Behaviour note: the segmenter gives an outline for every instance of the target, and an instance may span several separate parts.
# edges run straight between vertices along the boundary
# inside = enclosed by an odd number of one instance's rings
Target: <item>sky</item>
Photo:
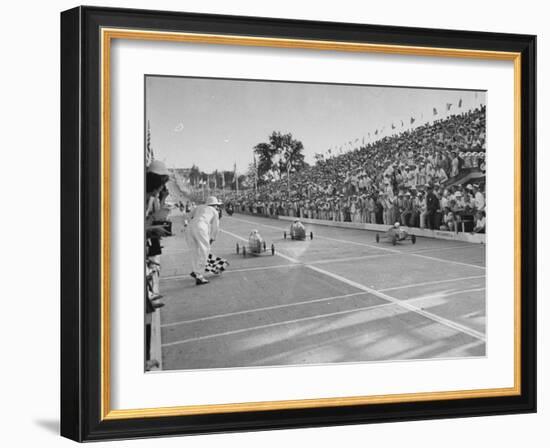
[[[203,171],[232,170],[235,163],[239,173],[244,173],[253,159],[253,146],[266,141],[272,132],[290,133],[303,143],[306,162],[314,163],[314,153],[326,154],[329,149],[336,154],[350,150],[359,143],[372,141],[385,135],[410,128],[410,117],[416,117],[413,127],[446,116],[446,103],[452,103],[451,111],[463,111],[486,103],[486,93],[473,91],[350,85],[174,77],[146,76],[146,107],[145,118],[151,128],[151,144],[156,159],[162,160],[171,168],[188,168],[195,164]],[[437,108],[438,116],[433,115],[433,107]],[[458,109],[459,99],[462,99],[462,108]],[[378,138],[373,134],[378,128]],[[391,131],[392,123],[397,127]]]

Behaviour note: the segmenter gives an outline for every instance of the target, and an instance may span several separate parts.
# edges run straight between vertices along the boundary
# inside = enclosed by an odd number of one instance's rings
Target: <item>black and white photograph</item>
[[[145,80],[144,144],[146,260],[145,335],[145,370],[181,370],[375,362],[482,357],[487,355],[486,274],[486,126],[487,104],[486,91],[399,86],[363,85],[146,75]]]

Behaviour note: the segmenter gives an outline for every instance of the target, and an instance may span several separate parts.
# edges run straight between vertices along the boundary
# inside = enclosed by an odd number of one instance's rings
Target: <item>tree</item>
[[[197,166],[193,164],[189,172],[189,180],[191,184],[191,185],[196,186],[198,181],[201,179],[201,172]]]
[[[314,158],[317,164],[324,161],[324,155],[321,153],[316,153],[314,154]]]
[[[233,184],[234,182],[234,172],[225,170],[220,172],[221,179],[221,183],[219,183],[219,187],[221,185],[222,187],[225,186],[225,188],[231,189],[232,182]]]
[[[258,143],[254,148],[254,153],[258,156],[257,163],[258,177],[263,179],[264,175],[270,171],[274,168],[274,159],[277,153],[277,148],[267,143]]]
[[[270,174],[275,175],[280,179],[288,172],[297,172],[306,166],[303,153],[304,146],[300,141],[293,139],[292,133],[283,134],[280,132],[274,131],[269,137],[269,143],[259,143],[254,148],[254,152],[258,157],[257,169],[258,181],[261,182],[268,178]]]
[[[306,166],[303,153],[303,144],[299,141],[293,140],[291,134],[287,135],[291,138],[286,143],[287,143],[282,152],[279,162],[279,174],[281,178],[284,173],[289,173],[298,172]]]

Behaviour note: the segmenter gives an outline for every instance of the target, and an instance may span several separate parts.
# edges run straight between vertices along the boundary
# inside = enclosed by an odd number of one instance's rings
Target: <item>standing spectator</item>
[[[369,196],[367,204],[368,220],[367,222],[372,223],[376,223],[376,202],[373,194],[369,195]]]
[[[475,208],[477,211],[481,211],[485,210],[485,198],[484,194],[480,191],[479,186],[480,185],[475,184],[473,185],[474,203]]]
[[[451,168],[451,172],[450,177],[452,178],[456,177],[459,173],[459,164],[460,162],[457,156],[456,152],[453,151],[451,154],[452,155]]]
[[[413,211],[413,205],[411,199],[411,195],[408,191],[404,196],[402,209],[400,217],[401,221],[401,224],[405,226],[410,226],[409,221]]]
[[[444,184],[447,182],[448,178],[448,177],[443,167],[438,167],[440,168],[436,171],[436,175],[435,176],[440,184]]]
[[[431,185],[427,187],[428,192],[426,197],[427,211],[427,227],[431,230],[433,230],[435,226],[435,217],[438,210],[440,201],[435,194]]]

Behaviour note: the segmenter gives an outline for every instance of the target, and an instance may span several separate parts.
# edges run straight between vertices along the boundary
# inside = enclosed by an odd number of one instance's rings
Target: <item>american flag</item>
[[[153,149],[151,145],[151,136],[150,123],[148,120],[147,124],[146,145],[146,166],[147,166],[155,159]]]

